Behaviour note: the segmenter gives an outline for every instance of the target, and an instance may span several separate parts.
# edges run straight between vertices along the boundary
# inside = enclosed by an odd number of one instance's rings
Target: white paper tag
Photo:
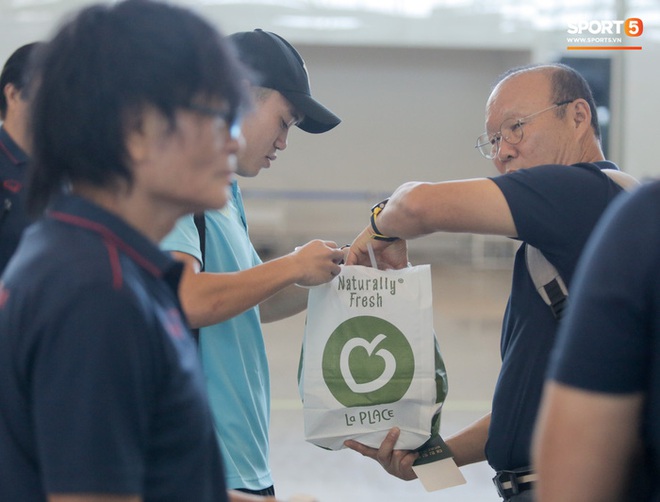
[[[445,458],[434,462],[418,465],[414,465],[413,469],[419,479],[426,490],[430,492],[439,490],[467,483],[465,478],[457,466],[453,458]]]
[[[466,483],[466,481],[454,460],[451,451],[444,441],[439,435],[435,435],[418,450],[419,456],[415,461],[412,467],[414,471],[424,487],[428,491],[434,491]]]

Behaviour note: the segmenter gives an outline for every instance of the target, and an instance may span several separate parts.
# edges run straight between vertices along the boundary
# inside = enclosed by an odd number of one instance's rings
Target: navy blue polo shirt
[[[489,463],[496,471],[522,468],[530,466],[530,450],[533,431],[539,406],[549,357],[556,338],[558,323],[536,290],[526,265],[524,246],[520,246],[515,258],[511,291],[503,321],[501,345],[502,365],[495,390],[489,432],[485,452]],[[525,169],[492,178],[504,195],[515,223],[519,239],[539,249],[559,272],[570,290],[575,268],[586,242],[606,207],[623,190],[600,169],[618,169],[613,163],[604,161],[572,165],[548,165]]]
[[[46,216],[28,228],[0,284],[0,490],[0,500],[28,502],[45,500],[48,493],[89,493],[138,494],[146,501],[227,501],[224,475],[195,345],[186,324],[176,294],[182,267],[122,220],[80,197],[66,196],[57,201]]]
[[[639,392],[644,394],[644,404],[635,424],[644,447],[644,458],[634,464],[635,478],[627,492],[626,501],[660,501],[660,266],[660,181],[653,181],[618,199],[601,219],[586,247],[575,275],[571,308],[561,326],[550,362],[548,376],[562,384],[611,397]],[[650,494],[641,494],[636,491],[645,488],[644,477],[649,481]]]
[[[6,132],[4,127],[0,126],[0,276],[17,246],[21,235],[28,222],[25,211],[24,200],[24,187],[28,157]]]

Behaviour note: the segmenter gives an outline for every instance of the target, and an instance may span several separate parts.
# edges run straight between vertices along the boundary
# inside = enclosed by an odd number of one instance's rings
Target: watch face
[[[389,198],[386,199],[374,205],[371,209],[372,213],[373,213],[377,214],[383,210],[389,200]]]

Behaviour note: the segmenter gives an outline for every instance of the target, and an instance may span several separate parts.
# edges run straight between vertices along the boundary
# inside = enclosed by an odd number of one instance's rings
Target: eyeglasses
[[[521,142],[523,138],[523,125],[529,121],[532,117],[539,115],[545,112],[570,103],[576,100],[572,99],[556,103],[549,107],[521,118],[516,119],[512,118],[504,120],[501,124],[498,132],[490,136],[486,133],[479,136],[476,143],[475,148],[478,149],[482,156],[490,160],[496,158],[499,152],[502,139],[513,146]]]
[[[236,115],[235,111],[217,109],[195,104],[187,104],[185,108],[205,116],[213,118],[216,122],[216,126],[219,131],[223,129],[228,130],[231,139],[236,140],[241,136],[241,127],[242,117]]]

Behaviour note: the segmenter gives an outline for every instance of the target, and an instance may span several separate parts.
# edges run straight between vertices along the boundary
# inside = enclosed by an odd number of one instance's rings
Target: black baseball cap
[[[341,122],[340,118],[318,102],[312,98],[308,73],[303,59],[293,46],[280,36],[260,29],[252,31],[235,33],[229,36],[237,51],[239,59],[253,72],[253,84],[280,92],[305,118],[297,125],[303,130],[310,133],[323,133],[333,128]]]

